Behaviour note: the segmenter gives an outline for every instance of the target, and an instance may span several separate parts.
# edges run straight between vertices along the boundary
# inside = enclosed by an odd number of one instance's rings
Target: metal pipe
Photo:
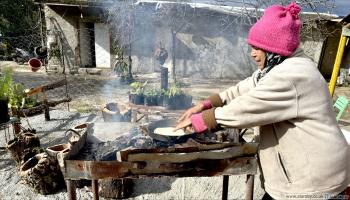
[[[337,52],[335,61],[329,86],[330,95],[333,96],[335,87],[337,80],[337,78],[339,73],[340,67],[342,60],[343,55],[346,43],[346,36],[342,35],[339,42],[338,50]]]
[[[95,200],[99,200],[99,196],[98,185],[98,180],[94,179],[96,180],[92,180],[92,184],[93,198]]]
[[[254,192],[254,175],[247,175],[246,186],[246,194],[245,199],[248,200],[253,200]]]
[[[228,175],[224,175],[223,178],[223,183],[222,196],[222,200],[227,200],[228,198],[228,191],[229,177]]]
[[[76,200],[76,189],[74,184],[72,180],[67,180],[66,183],[67,186],[68,200]]]

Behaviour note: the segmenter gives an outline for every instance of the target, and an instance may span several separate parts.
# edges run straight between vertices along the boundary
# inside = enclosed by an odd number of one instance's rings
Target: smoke
[[[174,73],[181,77],[194,76],[212,78],[235,78],[240,79],[250,75],[256,69],[247,55],[249,48],[245,41],[249,29],[262,14],[263,9],[272,4],[277,3],[286,5],[289,1],[282,0],[264,1],[250,0],[246,1],[224,0],[162,1],[142,0],[138,1],[122,0],[106,8],[108,21],[111,28],[113,46],[124,51],[124,56],[131,56],[133,72],[154,72],[159,65],[155,57],[156,48],[161,47],[168,51],[169,57],[165,62],[164,66],[175,68]],[[326,10],[331,11],[334,0],[298,1],[306,10]]]

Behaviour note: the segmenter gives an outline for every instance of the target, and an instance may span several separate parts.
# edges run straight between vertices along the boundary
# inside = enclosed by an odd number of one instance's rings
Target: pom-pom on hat
[[[300,36],[301,22],[298,15],[301,9],[295,2],[293,2],[286,7],[279,5],[274,5],[269,7],[265,9],[264,15],[252,26],[248,34],[248,38],[247,42],[251,45],[266,51],[279,54],[283,56],[289,56],[294,53],[294,52],[300,43]]]

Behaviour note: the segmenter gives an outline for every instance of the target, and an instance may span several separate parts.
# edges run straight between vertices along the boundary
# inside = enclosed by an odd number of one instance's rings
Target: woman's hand
[[[178,123],[174,130],[174,132],[180,129],[184,129],[185,133],[187,131],[195,132],[194,131],[191,125],[192,125],[190,117],[187,118]]]
[[[178,124],[178,126],[184,121],[190,122],[190,119],[191,115],[201,112],[204,108],[204,107],[203,103],[199,103],[198,105],[194,106],[186,111],[179,119],[177,122]]]

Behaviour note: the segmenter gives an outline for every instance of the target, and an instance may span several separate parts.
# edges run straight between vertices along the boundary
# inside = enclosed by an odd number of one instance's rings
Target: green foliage
[[[0,100],[4,100],[8,99],[9,101],[9,105],[14,108],[25,108],[32,107],[37,105],[37,100],[29,97],[26,97],[25,91],[25,87],[23,84],[19,83],[14,83],[13,81],[12,74],[12,70],[9,68],[4,70],[4,74],[2,78],[0,80]]]
[[[49,53],[50,57],[55,57],[59,59],[61,58],[61,52],[58,46],[56,45],[54,46],[49,49]]]
[[[19,84],[12,84],[12,91],[9,99],[9,103],[11,107],[18,108],[23,108],[23,107],[25,104],[25,99],[26,95],[24,91],[25,90],[25,86],[23,84],[17,83]]]
[[[131,89],[131,93],[134,94],[135,94],[139,95],[144,93],[145,86],[147,85],[147,81],[143,83],[141,82],[136,82],[138,81],[131,83],[130,85]]]
[[[145,95],[148,96],[159,96],[161,94],[161,90],[158,90],[154,88],[146,88],[145,91]]]
[[[120,61],[116,62],[114,69],[115,72],[120,75],[127,75],[128,71],[128,64],[123,60],[118,60]]]
[[[22,108],[32,108],[38,105],[39,103],[36,98],[27,97],[23,99],[25,100],[23,101],[22,102]]]
[[[179,95],[183,95],[185,94],[181,87],[179,85],[175,84],[173,85],[171,85],[168,89],[168,90],[165,94],[167,95],[165,96],[171,97]]]
[[[5,38],[10,37],[24,36],[32,34],[36,34],[40,33],[40,30],[39,5],[35,4],[33,0],[15,0],[17,1],[9,0],[0,0],[0,32]],[[38,41],[21,41],[24,43],[29,43],[27,44],[21,44],[21,46],[26,46],[28,51],[30,47],[34,47],[36,42],[40,41],[40,37],[34,38]],[[18,45],[18,41],[12,40],[10,38],[8,41],[9,45],[15,47]]]
[[[12,71],[9,67],[8,69],[5,69],[4,72],[3,77],[1,77],[0,82],[0,100],[5,100],[10,98],[11,97],[12,89],[13,80],[12,77]]]
[[[111,53],[117,55],[119,59],[122,59],[123,57],[124,52],[122,47],[121,46],[116,43],[118,42],[113,42],[112,45],[111,49]]]

